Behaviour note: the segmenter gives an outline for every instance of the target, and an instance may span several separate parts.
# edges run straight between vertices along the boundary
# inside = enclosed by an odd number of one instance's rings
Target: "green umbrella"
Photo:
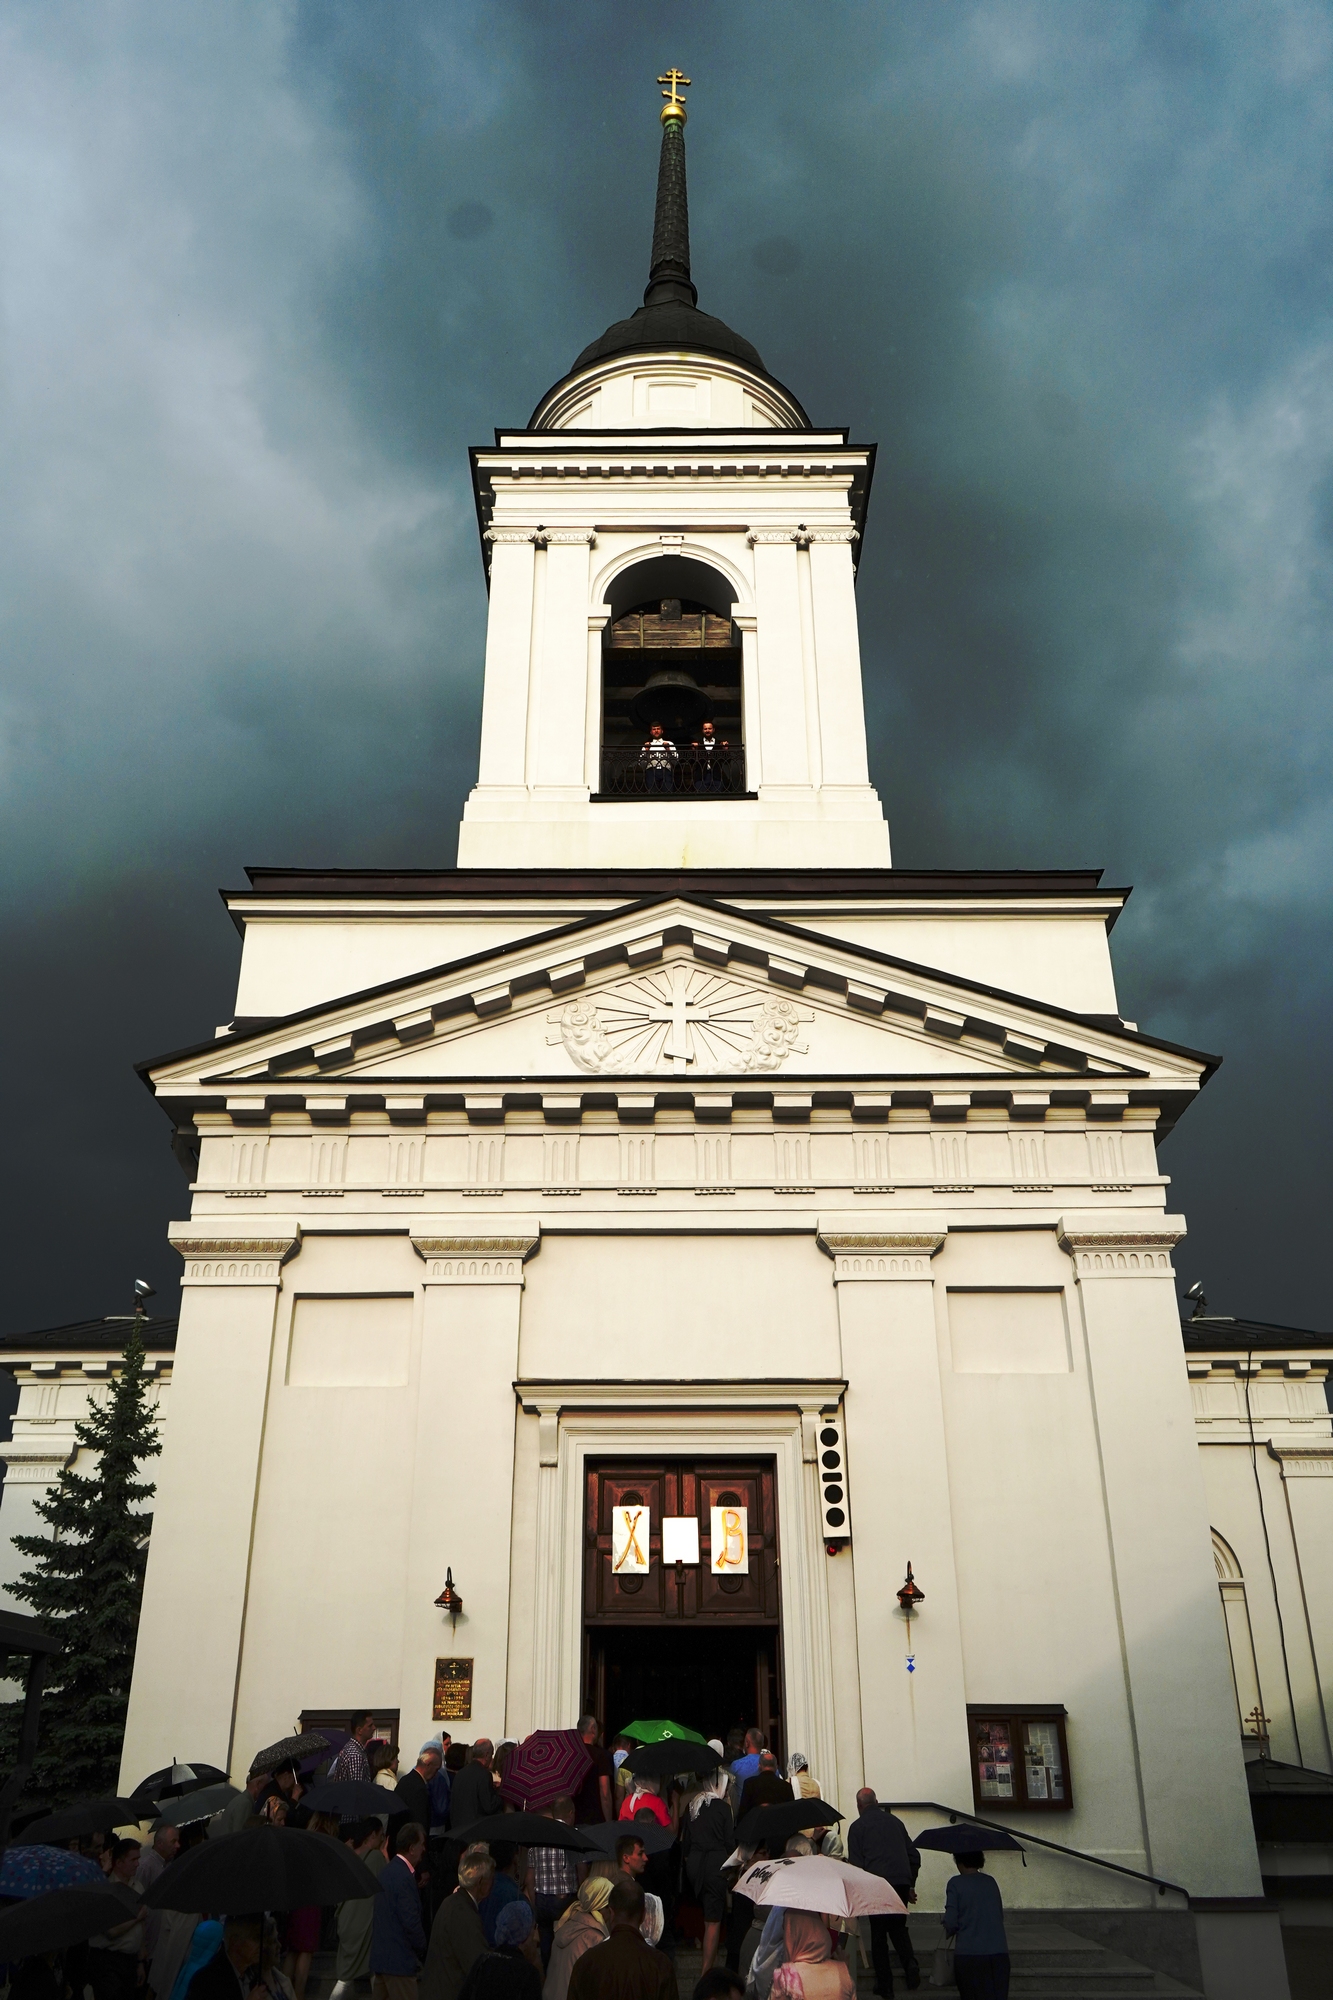
[[[653,1743],[669,1740],[681,1740],[701,1744],[707,1742],[703,1736],[669,1719],[654,1719],[633,1722],[625,1727],[618,1733],[644,1743]]]

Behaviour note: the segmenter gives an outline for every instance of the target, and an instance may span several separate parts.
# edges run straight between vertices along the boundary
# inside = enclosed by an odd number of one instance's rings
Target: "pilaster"
[[[1151,1228],[1086,1214],[1063,1219],[1058,1236],[1073,1265],[1085,1341],[1128,1707],[1134,1739],[1148,1868],[1204,1896],[1255,1896],[1261,1888],[1251,1822],[1188,1381],[1180,1362],[1180,1336],[1171,1249],[1184,1233],[1183,1218],[1165,1215]]]
[[[299,1226],[280,1223],[261,1236],[208,1237],[189,1224],[172,1227],[170,1240],[185,1261],[170,1414],[155,1475],[157,1490],[122,1762],[122,1786],[137,1783],[145,1770],[170,1761],[180,1743],[191,1740],[208,1760],[231,1769],[235,1713],[278,1292],[283,1263],[299,1247]],[[181,1661],[181,1671],[164,1674],[162,1661]]]
[[[1326,1585],[1329,1552],[1333,1547],[1333,1440],[1325,1439],[1321,1444],[1268,1441],[1268,1454],[1278,1462],[1285,1496],[1294,1561],[1304,1608],[1319,1708],[1320,1734],[1308,1742],[1309,1730],[1302,1728],[1302,1748],[1306,1762],[1330,1768],[1329,1749],[1333,1718],[1333,1597]]]
[[[943,1231],[820,1233],[819,1244],[833,1260],[844,1371],[849,1486],[855,1497],[854,1565],[865,1781],[888,1797],[933,1798],[965,1804],[970,1796],[965,1688],[931,1260],[946,1239]],[[895,1601],[909,1560],[927,1597],[909,1628]]]
[[[423,1261],[425,1292],[415,1453],[411,1479],[401,1701],[403,1741],[422,1740],[429,1732],[435,1658],[448,1653],[474,1659],[471,1737],[504,1734],[508,1648],[510,1555],[515,1435],[514,1380],[517,1374],[519,1323],[525,1261],[539,1246],[538,1228],[525,1219],[500,1234],[458,1235],[412,1234],[413,1246]],[[454,1628],[434,1605],[450,1566],[463,1603],[463,1616]]]
[[[533,602],[535,549],[533,529],[492,529],[487,533],[491,548],[491,596],[487,635],[478,780],[478,787],[525,787],[525,733],[517,724],[528,710],[530,657],[533,634]]]

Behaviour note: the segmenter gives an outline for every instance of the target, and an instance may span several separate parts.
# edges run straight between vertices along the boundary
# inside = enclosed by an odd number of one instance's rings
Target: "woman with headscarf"
[[[540,1956],[536,1940],[535,1917],[531,1907],[524,1899],[505,1905],[497,1921],[495,1946],[478,1956],[471,1966],[459,1994],[459,2000],[541,2000]]]
[[[729,1772],[721,1765],[709,1778],[704,1780],[689,1803],[683,1834],[683,1852],[686,1875],[703,1911],[705,1927],[700,1977],[709,1972],[717,1957],[727,1910],[727,1887],[721,1867],[735,1846],[733,1813],[728,1798]]]
[[[825,1917],[801,1910],[788,1910],[784,1918],[783,1937],[786,1960],[774,1973],[771,1988],[772,2000],[854,2000],[855,1991],[847,1965],[833,1957],[830,1932]]]
[[[614,1883],[608,1875],[590,1875],[581,1885],[575,1900],[557,1922],[553,1933],[551,1953],[543,1993],[543,2000],[565,2000],[574,1963],[588,1950],[606,1940],[610,1932],[606,1912]]]

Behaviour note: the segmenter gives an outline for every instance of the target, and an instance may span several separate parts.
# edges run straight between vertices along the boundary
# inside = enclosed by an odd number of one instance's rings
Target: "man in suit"
[[[753,1807],[793,1801],[794,1794],[790,1783],[780,1776],[775,1756],[767,1750],[760,1754],[757,1774],[747,1779],[742,1788],[737,1817],[737,1824]]]
[[[496,1867],[486,1845],[478,1843],[466,1849],[458,1865],[458,1888],[440,1904],[433,1924],[421,1984],[420,2000],[456,2000],[473,1964],[488,1948],[479,1908],[491,1889]]]
[[[676,1976],[671,1957],[647,1944],[641,1929],[645,1908],[644,1893],[637,1883],[621,1879],[612,1889],[607,1911],[611,1926],[608,1940],[584,1952],[574,1965],[568,1988],[568,2000],[678,2000]]]
[[[491,1769],[494,1746],[490,1740],[482,1738],[473,1743],[471,1760],[454,1776],[451,1787],[449,1824],[451,1830],[466,1830],[482,1819],[501,1810],[501,1802]]]
[[[394,1841],[394,1856],[381,1873],[379,1892],[375,1898],[369,1964],[374,2000],[417,2000],[418,1976],[427,1949],[416,1876],[425,1852],[426,1834],[421,1823],[409,1821],[400,1827]]]
[[[420,1751],[415,1767],[400,1777],[394,1791],[394,1816],[401,1821],[410,1820],[428,1829],[432,1820],[430,1785],[440,1769],[440,1751],[434,1743],[427,1743]]]
[[[242,2000],[242,1980],[259,1962],[262,1952],[264,1929],[263,1914],[252,1916],[244,1915],[228,1917],[225,1923],[222,1948],[194,1976],[187,1990],[187,2000]]]

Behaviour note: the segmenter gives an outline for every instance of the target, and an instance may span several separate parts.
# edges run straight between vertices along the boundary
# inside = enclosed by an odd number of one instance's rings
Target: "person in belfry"
[[[673,740],[665,735],[662,724],[654,722],[650,726],[649,735],[641,748],[639,762],[645,773],[645,789],[651,792],[670,792],[674,787],[674,772],[679,760],[679,753]]]
[[[697,753],[698,765],[696,776],[697,788],[701,791],[721,791],[730,749],[729,741],[717,738],[714,722],[704,721],[699,739],[691,744],[691,749]]]

